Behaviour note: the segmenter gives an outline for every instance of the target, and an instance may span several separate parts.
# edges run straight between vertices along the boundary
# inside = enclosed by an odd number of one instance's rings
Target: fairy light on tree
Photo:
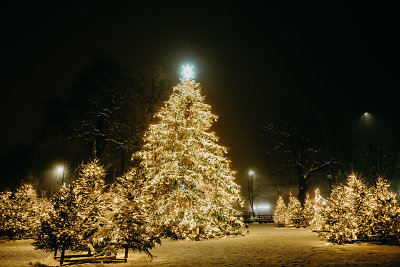
[[[186,65],[183,69],[181,82],[173,88],[172,94],[155,116],[157,122],[149,126],[144,136],[144,144],[142,150],[133,156],[140,158],[146,180],[154,211],[153,215],[159,225],[163,226],[166,234],[176,238],[206,238],[238,232],[238,228],[241,224],[240,215],[235,205],[242,202],[240,195],[240,188],[235,181],[235,173],[231,168],[231,162],[226,156],[228,149],[217,144],[219,137],[209,129],[218,117],[211,113],[211,106],[205,103],[201,91],[200,85],[193,80],[193,66]]]
[[[303,209],[304,222],[304,225],[307,226],[311,225],[311,222],[314,216],[314,207],[313,202],[310,197],[310,194],[308,193],[307,192]]]
[[[324,201],[321,195],[320,194],[319,188],[318,187],[315,191],[314,196],[314,201],[313,206],[314,214],[312,219],[310,223],[311,226],[314,231],[320,231],[323,229],[324,223]]]

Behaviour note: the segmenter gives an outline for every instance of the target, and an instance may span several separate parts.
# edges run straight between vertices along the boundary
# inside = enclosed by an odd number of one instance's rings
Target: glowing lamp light
[[[249,170],[248,175],[250,176],[254,176],[255,172],[253,170]]]
[[[57,166],[56,169],[56,173],[61,174],[59,175],[63,174],[64,170],[64,168],[61,164],[60,166]]]
[[[194,72],[193,67],[194,69],[193,65],[185,64],[187,65],[182,66],[183,70],[181,74],[182,76],[182,80],[186,81],[191,80],[195,79],[194,78]]]

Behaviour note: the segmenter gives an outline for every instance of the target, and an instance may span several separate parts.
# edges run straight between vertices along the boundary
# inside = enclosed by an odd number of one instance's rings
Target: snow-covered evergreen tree
[[[314,215],[310,223],[311,226],[314,231],[320,231],[323,229],[324,223],[324,214],[325,208],[323,203],[323,199],[321,195],[320,194],[319,188],[315,189],[313,205]]]
[[[106,174],[104,167],[100,164],[98,159],[96,159],[86,164],[82,164],[80,168],[79,174],[77,179],[71,183],[70,187],[75,197],[78,210],[78,214],[79,228],[75,229],[82,236],[81,245],[90,249],[92,249],[103,242],[103,238],[97,234],[103,226],[109,223],[105,217],[107,209],[109,209],[105,192],[105,185],[104,178]]]
[[[274,212],[274,216],[273,218],[275,223],[277,227],[283,227],[288,223],[287,208],[281,195],[279,197],[275,206]]]
[[[37,248],[47,251],[54,251],[61,250],[61,257],[63,258],[66,249],[75,250],[78,246],[83,238],[81,233],[75,230],[79,229],[81,221],[79,221],[79,212],[76,197],[70,188],[60,187],[51,200],[52,207],[47,219],[42,221],[39,232],[33,245]]]
[[[38,196],[32,184],[24,183],[13,193],[9,191],[1,192],[0,197],[0,207],[1,211],[0,227],[2,234],[8,236],[9,238],[13,238],[17,236],[23,238],[33,237],[37,232],[41,221],[46,215],[46,200],[38,198]]]
[[[361,179],[354,175],[350,175],[347,180],[347,185],[337,185],[332,191],[325,213],[325,223],[324,230],[327,232],[321,232],[322,238],[335,243],[339,243],[352,242],[356,240],[369,240],[369,224],[371,220],[371,195],[369,190],[361,180]]]
[[[347,201],[351,206],[351,213],[353,213],[354,222],[356,223],[357,227],[357,240],[368,240],[370,231],[369,226],[372,216],[371,207],[372,209],[372,197],[371,190],[365,185],[361,179],[355,175],[350,175],[347,180],[347,184],[349,192],[347,197]]]
[[[145,172],[146,182],[149,186],[153,215],[159,225],[163,227],[167,235],[177,238],[206,238],[238,232],[238,228],[241,224],[239,211],[235,208],[235,203],[241,203],[240,188],[235,181],[235,172],[231,170],[231,162],[226,156],[227,148],[217,144],[218,136],[209,129],[218,116],[211,114],[211,107],[204,102],[204,98],[201,94],[200,85],[192,80],[188,74],[173,90],[172,94],[155,116],[157,122],[151,125],[145,134],[143,148],[136,156],[141,159],[141,165]]]
[[[301,204],[297,198],[290,193],[288,206],[287,211],[288,220],[290,225],[292,225],[296,227],[298,227],[302,226],[304,221],[304,217]]]
[[[308,226],[311,225],[311,222],[314,217],[314,206],[313,202],[310,197],[309,193],[307,193],[303,209],[304,225],[304,226]]]
[[[380,241],[386,243],[398,243],[400,239],[400,206],[398,201],[396,198],[396,193],[390,191],[390,185],[388,181],[380,176],[377,181],[376,186],[372,188],[373,218],[370,224],[370,238],[375,241]]]
[[[12,192],[7,190],[7,191],[0,192],[0,236],[6,236],[10,238],[11,240],[16,234],[15,228],[16,229],[18,224],[16,219],[16,215],[14,209],[14,200],[12,196],[13,194]]]
[[[115,249],[125,249],[125,256],[127,257],[128,249],[135,251],[144,252],[151,257],[150,249],[154,247],[156,243],[161,243],[160,237],[156,230],[154,223],[148,215],[151,208],[148,195],[143,194],[143,191],[147,192],[146,188],[147,184],[143,180],[141,175],[135,170],[131,170],[121,178],[120,176],[113,185],[109,195],[112,212],[108,214],[108,218],[112,223],[100,232],[110,241],[109,244]]]
[[[100,244],[104,241],[100,239],[96,235],[107,222],[104,218],[104,212],[106,204],[104,190],[104,183],[105,169],[99,164],[97,158],[88,164],[82,164],[78,178],[69,185],[69,187],[60,186],[54,197],[51,200],[52,209],[47,218],[41,224],[38,236],[33,245],[40,249],[47,251],[54,251],[61,250],[61,258],[63,259],[65,250],[82,251],[86,251],[90,248],[92,253],[96,244]]]

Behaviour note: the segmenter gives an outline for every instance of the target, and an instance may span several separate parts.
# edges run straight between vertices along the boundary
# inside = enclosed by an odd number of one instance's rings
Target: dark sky
[[[47,97],[65,93],[78,73],[89,64],[94,57],[104,52],[125,63],[141,69],[159,65],[168,73],[178,76],[178,70],[182,62],[191,62],[196,66],[197,74],[196,80],[201,83],[208,102],[220,117],[215,129],[221,138],[221,143],[231,148],[230,153],[234,168],[239,171],[238,176],[241,180],[251,165],[255,168],[258,178],[267,184],[275,179],[266,176],[265,153],[259,127],[279,115],[279,111],[289,108],[300,111],[307,110],[329,121],[352,121],[366,111],[376,114],[395,125],[399,124],[398,98],[395,94],[399,88],[398,70],[399,60],[399,6],[396,2],[376,1],[369,3],[365,1],[318,1],[306,4],[302,1],[244,1],[207,4],[204,0],[175,4],[171,1],[151,1],[152,4],[136,4],[132,1],[16,1],[1,6],[1,56],[2,93],[0,108],[2,123],[0,147],[21,142],[29,143],[40,123],[40,111]]]

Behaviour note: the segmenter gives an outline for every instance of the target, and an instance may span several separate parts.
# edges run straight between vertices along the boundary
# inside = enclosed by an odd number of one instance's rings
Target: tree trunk
[[[57,254],[58,246],[56,246],[54,253],[54,260],[56,258]]]
[[[60,265],[62,265],[64,260],[65,250],[65,246],[63,243],[61,254],[60,261]]]
[[[304,207],[305,200],[307,191],[307,181],[308,177],[304,177],[303,175],[299,175],[299,187],[298,198],[300,202],[302,207]]]
[[[128,247],[125,247],[125,254],[124,258],[127,259],[128,257]]]

